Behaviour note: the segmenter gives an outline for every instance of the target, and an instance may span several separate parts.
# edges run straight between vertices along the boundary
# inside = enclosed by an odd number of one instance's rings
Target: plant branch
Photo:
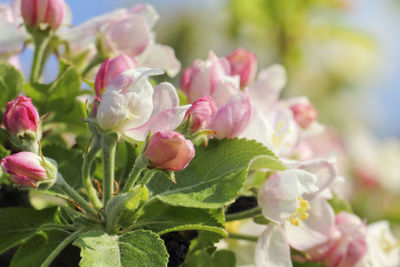
[[[100,201],[97,195],[97,193],[92,184],[90,173],[91,167],[94,159],[101,147],[100,145],[100,141],[98,136],[94,136],[93,144],[86,155],[84,157],[82,168],[82,181],[87,193],[90,200],[97,209],[100,209],[102,206]]]
[[[50,253],[46,259],[41,265],[40,267],[48,267],[56,257],[64,248],[78,237],[84,230],[82,229],[79,230],[73,233],[65,239]]]
[[[117,143],[117,135],[113,133],[108,135],[103,135],[101,140],[102,144],[103,156],[103,206],[106,207],[107,202],[110,200],[114,191],[114,177],[115,159],[115,155]]]
[[[74,201],[86,212],[95,218],[98,219],[98,212],[90,206],[88,202],[78,193],[72,188],[68,185],[62,177],[58,172],[55,184],[54,185],[52,185],[57,187]]]
[[[260,207],[255,207],[255,208],[241,212],[238,213],[228,214],[225,216],[226,222],[238,220],[244,219],[251,218],[262,213],[262,211]]]
[[[257,236],[244,235],[244,234],[231,233],[229,232],[228,238],[233,239],[245,240],[248,241],[257,242],[258,238]]]

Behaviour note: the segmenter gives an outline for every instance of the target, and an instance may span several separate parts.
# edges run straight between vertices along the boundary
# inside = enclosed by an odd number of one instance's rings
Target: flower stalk
[[[85,188],[91,203],[98,209],[99,209],[103,206],[102,205],[99,199],[96,191],[93,186],[90,175],[90,172],[93,161],[96,155],[101,148],[101,141],[98,139],[101,137],[95,136],[91,147],[86,155],[84,155],[83,163],[82,168],[82,178],[83,184]]]
[[[114,177],[115,159],[115,155],[118,137],[116,133],[106,134],[102,135],[101,142],[103,153],[103,206],[105,207],[107,203],[111,198],[114,191]]]

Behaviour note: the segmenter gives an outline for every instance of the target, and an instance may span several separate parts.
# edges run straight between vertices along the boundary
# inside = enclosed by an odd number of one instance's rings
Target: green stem
[[[144,174],[144,175],[140,182],[139,183],[139,184],[144,186],[145,185],[148,183],[155,173],[155,171],[151,170],[147,170]]]
[[[48,267],[56,257],[62,250],[79,236],[84,230],[82,229],[79,230],[73,233],[65,239],[48,255],[46,259],[41,265],[40,267]]]
[[[141,173],[145,168],[145,165],[144,165],[140,154],[137,158],[137,159],[133,168],[130,173],[128,178],[122,190],[122,193],[128,192],[135,184],[137,181]]]
[[[35,44],[34,56],[32,64],[30,80],[30,83],[38,82],[41,76],[41,71],[45,68],[42,66],[46,63],[45,62],[46,49],[50,39],[47,34],[43,33],[44,34],[40,34],[34,35],[34,46]]]
[[[110,200],[114,191],[114,175],[115,159],[115,155],[117,143],[117,134],[110,134],[108,135],[103,135],[102,138],[103,162],[103,206],[106,207],[107,202]]]
[[[228,214],[225,216],[226,222],[238,220],[245,219],[253,217],[262,213],[262,211],[260,207],[255,207],[255,208],[241,212],[238,213]]]
[[[103,56],[98,54],[98,55],[93,58],[86,67],[83,71],[82,74],[82,78],[85,78],[90,71],[95,67],[100,64],[107,59],[107,58]]]
[[[82,168],[82,181],[87,193],[90,200],[97,209],[100,209],[102,206],[100,201],[97,195],[97,193],[93,186],[90,175],[90,172],[93,161],[96,155],[100,149],[101,148],[100,143],[99,137],[95,136],[93,142],[93,144],[84,158]]]
[[[57,177],[55,184],[53,186],[57,187],[74,201],[86,212],[91,215],[95,218],[98,219],[98,212],[90,206],[88,202],[79,194],[72,188],[67,184],[60,174],[58,174]]]
[[[246,240],[248,241],[257,242],[258,238],[257,236],[244,235],[244,234],[231,233],[229,232],[228,238],[235,239]]]

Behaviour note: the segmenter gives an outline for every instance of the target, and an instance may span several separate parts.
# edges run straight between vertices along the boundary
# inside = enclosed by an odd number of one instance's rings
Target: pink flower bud
[[[305,103],[299,102],[294,104],[289,108],[292,110],[294,118],[297,123],[301,128],[306,129],[317,119],[318,114],[316,110],[311,103]]]
[[[190,124],[192,132],[196,132],[202,129],[203,129],[207,128],[217,110],[217,107],[214,100],[210,97],[206,96],[195,101],[189,109],[186,114],[187,117],[190,113]]]
[[[14,135],[18,135],[20,133],[25,131],[29,131],[36,132],[38,125],[39,115],[36,109],[32,103],[30,98],[23,96],[18,96],[18,98],[14,100],[7,103],[6,111],[3,117],[3,122],[6,129]]]
[[[137,64],[134,59],[124,54],[122,54],[112,59],[108,59],[104,61],[99,70],[96,76],[95,83],[95,88],[96,94],[99,98],[102,94],[102,91],[108,86],[113,79],[126,70],[136,68]]]
[[[22,0],[21,5],[21,13],[25,23],[32,27],[36,27],[42,23],[48,24],[53,30],[57,29],[61,24],[64,18],[66,7],[64,0]]]
[[[218,58],[212,51],[209,54],[208,60],[204,61],[200,60],[195,60],[192,67],[187,68],[183,73],[181,80],[181,86],[188,98],[188,101],[191,103],[200,98],[204,96],[210,96],[214,91],[218,85],[224,78],[230,74],[230,66],[228,61],[224,58]]]
[[[239,136],[246,128],[250,121],[251,111],[251,107],[250,100],[248,95],[239,95],[233,97],[227,104],[223,106],[218,110],[211,123],[210,128],[216,131],[216,138],[231,138]]]
[[[42,166],[41,159],[39,156],[31,152],[19,152],[19,153],[11,155],[1,160],[0,164],[1,164],[3,171],[10,175],[10,180],[24,186],[36,187],[36,182],[48,179],[46,169]]]
[[[230,63],[231,67],[231,75],[240,75],[240,87],[244,87],[253,81],[255,77],[257,70],[257,60],[256,56],[252,53],[248,51],[238,47],[235,51],[226,57]]]
[[[191,141],[186,139],[183,135],[177,132],[173,131],[164,131],[162,132],[157,132],[152,136],[150,140],[147,148],[145,152],[145,155],[152,164],[152,166],[158,168],[173,171],[179,171],[185,168],[193,158],[195,154],[194,146]]]

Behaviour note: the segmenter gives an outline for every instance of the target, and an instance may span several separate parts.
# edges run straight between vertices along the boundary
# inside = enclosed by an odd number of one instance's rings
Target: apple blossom
[[[173,171],[179,171],[185,168],[193,158],[195,154],[194,146],[191,141],[186,139],[183,135],[177,132],[171,131],[165,131],[163,132],[157,132],[153,135],[151,137],[146,149],[145,154],[146,158],[151,162],[151,167],[153,167]]]
[[[211,97],[206,96],[196,100],[188,110],[186,114],[186,116],[190,115],[190,124],[191,130],[192,132],[196,132],[202,129],[206,129],[210,123],[213,117],[217,110],[217,107],[214,101]]]
[[[126,70],[135,68],[137,65],[136,61],[130,57],[124,54],[123,54],[111,59],[107,59],[101,66],[96,76],[95,83],[95,91],[97,96],[99,97],[102,95],[102,91],[110,84],[113,79]]]
[[[400,243],[393,235],[390,229],[388,221],[380,221],[371,224],[367,226],[367,252],[361,260],[357,265],[357,267],[369,267],[392,266],[400,266]]]
[[[176,59],[174,51],[169,47],[155,43],[154,38],[154,34],[151,30],[157,21],[159,17],[153,7],[149,5],[137,5],[129,9],[119,9],[109,13],[91,19],[78,26],[64,31],[60,33],[61,38],[68,41],[74,53],[79,54],[89,53],[89,60],[94,58],[95,54],[95,43],[101,44],[103,56],[110,57],[115,57],[121,54],[125,54],[135,60],[140,67],[156,68],[165,70],[171,77],[176,75],[180,69],[180,62]]]
[[[218,102],[213,96],[214,92],[222,81],[229,79],[230,71],[230,65],[228,60],[224,58],[219,58],[210,50],[208,58],[206,61],[198,60],[200,59],[195,60],[192,66],[185,69],[182,76],[181,81],[181,86],[187,96],[189,102],[191,103],[200,98],[204,96],[211,96]]]
[[[25,23],[32,27],[38,27],[41,23],[46,24],[50,26],[54,30],[58,28],[61,24],[64,18],[65,14],[66,6],[64,0],[21,0],[21,13]]]
[[[257,71],[257,59],[255,55],[251,52],[241,48],[237,48],[236,50],[226,57],[230,64],[231,68],[231,75],[240,75],[240,86],[243,87],[253,82]]]
[[[19,152],[2,159],[0,163],[4,172],[8,173],[10,176],[10,180],[24,186],[36,187],[37,182],[48,180],[51,179],[55,179],[55,167],[47,160],[31,152]]]
[[[290,170],[279,171],[267,179],[260,189],[258,196],[258,202],[262,210],[264,216],[268,219],[274,222],[281,222],[285,220],[290,220],[291,223],[298,225],[301,220],[307,219],[308,215],[308,210],[310,209],[308,201],[303,199],[303,195],[315,192],[318,190],[317,183],[317,177],[313,174],[303,170],[297,169],[288,169]]]
[[[251,115],[251,107],[249,99],[247,94],[239,94],[231,97],[227,104],[219,108],[210,124],[210,128],[216,131],[216,138],[232,138],[237,136],[243,132],[249,124],[249,120]]]
[[[124,129],[124,125],[128,124],[132,127],[139,126],[148,120],[153,110],[152,96],[154,92],[153,88],[147,79],[149,75],[158,75],[162,73],[162,71],[146,69],[132,69],[124,72],[117,76],[108,86],[104,94],[97,110],[97,121],[100,127],[104,130],[112,130],[117,131]]]
[[[27,131],[29,131],[36,134],[39,124],[39,115],[30,98],[23,96],[18,96],[18,98],[14,100],[7,103],[7,107],[3,117],[3,122],[6,129],[14,135],[20,135]]]
[[[106,131],[111,130],[119,133],[125,137],[136,140],[143,141],[149,132],[174,130],[183,121],[185,113],[190,106],[179,106],[179,99],[175,89],[170,83],[162,83],[153,88],[148,80],[148,76],[162,74],[163,71],[145,68],[137,68],[125,71],[112,80],[102,97],[97,110],[96,118],[100,128]]]

